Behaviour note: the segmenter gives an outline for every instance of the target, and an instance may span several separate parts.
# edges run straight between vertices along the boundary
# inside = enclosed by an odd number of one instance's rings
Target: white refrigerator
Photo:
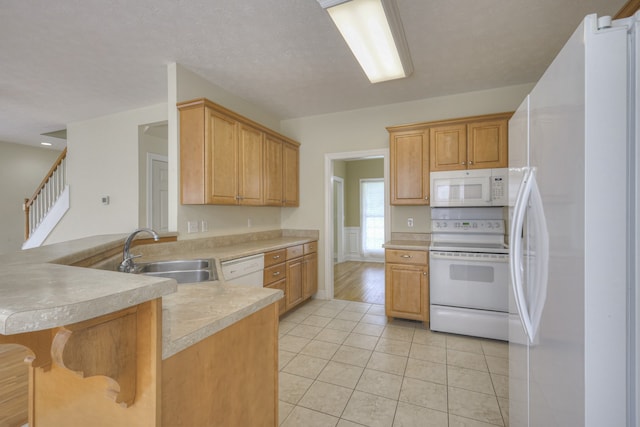
[[[638,131],[638,54],[640,13],[632,18],[612,22],[594,15],[586,17],[514,115],[509,126],[510,269],[509,364],[510,425],[515,427],[638,426],[638,332],[640,328],[635,312],[639,304],[637,267],[640,263],[638,241]]]

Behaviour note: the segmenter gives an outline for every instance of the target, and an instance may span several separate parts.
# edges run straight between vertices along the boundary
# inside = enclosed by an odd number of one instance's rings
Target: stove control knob
[[[491,229],[493,228],[493,225],[490,223],[488,223],[488,228]]]

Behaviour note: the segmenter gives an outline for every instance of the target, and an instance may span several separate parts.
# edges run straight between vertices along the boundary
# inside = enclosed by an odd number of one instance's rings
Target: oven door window
[[[458,281],[466,281],[488,283],[493,283],[495,280],[494,267],[489,265],[479,265],[457,264],[451,264],[449,270],[449,276],[451,280]]]

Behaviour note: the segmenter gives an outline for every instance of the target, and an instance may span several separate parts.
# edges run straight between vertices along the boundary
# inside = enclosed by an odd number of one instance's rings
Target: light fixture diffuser
[[[394,0],[317,0],[327,11],[369,79],[373,83],[407,77],[413,70],[412,65],[397,8]]]

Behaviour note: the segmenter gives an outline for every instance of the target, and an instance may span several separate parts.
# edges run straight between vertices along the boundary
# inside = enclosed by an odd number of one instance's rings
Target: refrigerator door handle
[[[510,234],[510,268],[511,280],[513,291],[518,313],[526,333],[530,341],[533,340],[531,319],[529,313],[524,294],[523,283],[523,241],[520,237],[523,229],[525,215],[529,197],[531,190],[531,183],[532,169],[527,169],[525,173],[519,189],[514,208],[513,221],[512,219]]]
[[[549,245],[548,231],[541,198],[535,177],[535,168],[526,170],[516,199],[510,233],[510,269],[512,286],[519,315],[530,342],[533,343],[540,323],[546,298],[548,273]],[[534,242],[536,246],[534,251],[526,256],[533,257],[536,261],[533,272],[534,282],[530,284],[530,293],[533,297],[529,311],[523,284],[523,241],[520,237],[523,228],[525,215],[529,207],[532,220],[531,230]]]
[[[530,179],[531,183],[530,202],[530,209],[533,220],[532,227],[532,234],[535,236],[534,240],[535,248],[534,254],[535,258],[534,269],[534,282],[532,286],[533,296],[531,303],[531,330],[530,341],[532,344],[539,328],[543,310],[545,305],[547,292],[549,253],[549,235],[541,197],[535,176],[535,168],[533,168]]]

